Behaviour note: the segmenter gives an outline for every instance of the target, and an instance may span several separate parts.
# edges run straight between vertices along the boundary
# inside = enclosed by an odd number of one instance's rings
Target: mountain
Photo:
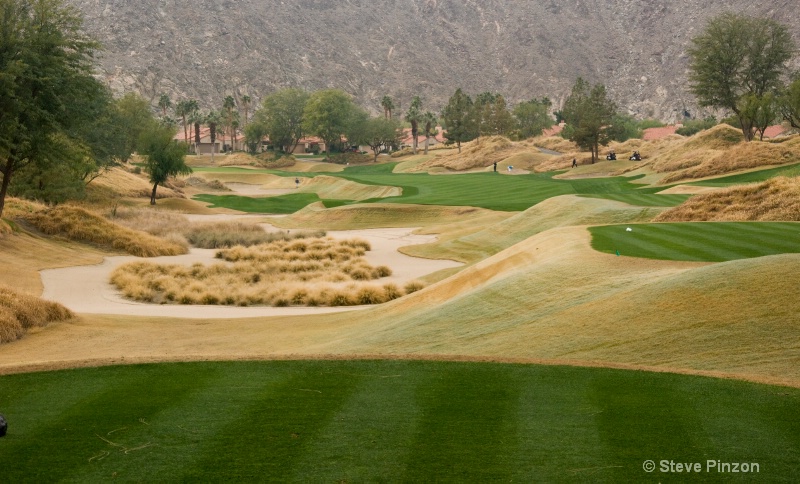
[[[85,28],[105,45],[99,60],[101,73],[116,92],[138,91],[151,100],[166,92],[172,99],[197,98],[205,108],[219,108],[225,95],[247,95],[256,100],[281,87],[299,87],[311,90],[336,87],[352,94],[361,105],[374,113],[382,112],[379,99],[390,94],[403,112],[414,95],[421,95],[425,109],[439,111],[458,86],[473,95],[487,90],[503,94],[511,103],[547,95],[558,106],[568,94],[577,76],[605,85],[623,112],[670,121],[681,116],[685,108],[696,113],[693,96],[687,92],[687,46],[713,16],[728,11],[772,18],[789,26],[800,45],[800,20],[796,0],[768,0],[760,3],[747,0],[671,0],[667,2],[644,0],[138,0],[68,0],[85,14]]]

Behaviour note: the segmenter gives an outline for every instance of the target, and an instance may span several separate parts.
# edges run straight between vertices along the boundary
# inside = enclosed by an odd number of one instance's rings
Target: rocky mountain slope
[[[87,30],[97,36],[106,47],[100,60],[103,75],[116,92],[137,91],[152,99],[164,91],[173,98],[199,98],[204,108],[219,107],[225,95],[248,95],[255,100],[280,87],[300,87],[310,90],[334,87],[350,92],[368,110],[380,112],[380,99],[388,93],[404,111],[413,95],[421,95],[426,109],[439,110],[458,86],[473,94],[484,91],[500,92],[512,102],[545,96],[562,103],[577,76],[605,84],[622,109],[639,116],[670,120],[680,116],[684,109],[694,110],[693,99],[686,89],[688,60],[684,51],[692,37],[702,31],[708,18],[725,11],[770,17],[789,25],[800,44],[800,17],[795,0],[771,0],[761,3],[744,0],[672,0],[666,3],[643,0],[138,0],[69,0],[85,14]]]

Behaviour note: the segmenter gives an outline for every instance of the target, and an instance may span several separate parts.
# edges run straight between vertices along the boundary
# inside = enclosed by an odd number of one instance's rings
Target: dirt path
[[[366,308],[367,306],[341,308],[319,307],[239,307],[212,305],[160,305],[134,302],[123,298],[108,281],[111,272],[124,263],[143,259],[131,256],[105,257],[102,264],[45,270],[40,272],[44,289],[43,298],[61,303],[75,312],[85,314],[116,314],[132,316],[157,316],[181,318],[242,318],[266,316],[288,316],[308,314],[319,314]],[[327,232],[334,238],[360,238],[368,241],[373,248],[364,256],[371,265],[387,265],[393,272],[392,276],[380,280],[384,282],[392,282],[401,284],[439,270],[461,266],[457,262],[446,260],[430,260],[411,257],[398,252],[398,247],[433,242],[436,236],[411,234],[414,229],[402,228],[377,229]],[[190,265],[195,263],[212,264],[220,261],[214,258],[215,249],[193,249],[187,255],[147,258],[147,262]],[[223,216],[193,216],[193,220],[229,220],[235,218],[253,218],[249,216],[237,217],[227,215]]]

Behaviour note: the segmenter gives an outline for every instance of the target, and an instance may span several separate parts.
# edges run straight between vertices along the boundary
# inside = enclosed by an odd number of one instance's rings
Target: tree
[[[474,107],[474,121],[479,135],[508,135],[515,127],[516,123],[512,115],[508,110],[506,102],[502,95],[489,92],[485,92],[477,95]]]
[[[435,136],[437,132],[436,125],[438,121],[436,115],[430,111],[426,111],[423,115],[421,120],[423,124],[423,133],[425,137],[425,145],[424,154],[428,155],[429,140],[431,136]]]
[[[162,117],[167,117],[167,109],[172,108],[172,103],[168,95],[164,93],[159,96],[158,106],[162,111]]]
[[[400,127],[397,122],[389,118],[374,117],[366,120],[362,127],[360,139],[363,143],[369,145],[374,155],[373,161],[377,162],[378,155],[383,151],[389,149],[390,147],[399,143],[400,133]]]
[[[454,94],[450,98],[442,113],[443,121],[446,129],[444,136],[449,144],[456,143],[459,153],[461,152],[461,143],[475,139],[476,135],[476,130],[474,124],[473,110],[474,108],[473,102],[469,95],[464,94],[461,88],[458,88]]]
[[[595,163],[599,156],[599,146],[607,144],[610,139],[609,129],[616,112],[616,105],[608,99],[604,85],[598,84],[592,87],[586,81],[579,77],[572,89],[571,93],[565,102],[562,112],[569,129],[565,130],[568,134],[569,139],[583,149],[591,150],[591,162]]]
[[[194,149],[193,152],[198,155],[198,148],[201,142],[201,128],[206,120],[206,116],[198,110],[195,110],[188,116],[187,120],[189,124],[189,138],[193,140]],[[193,130],[193,136],[191,135]]]
[[[187,128],[187,119],[196,114],[199,109],[198,101],[194,100],[180,100],[175,106],[175,114],[181,119],[184,133],[184,141],[188,142],[190,135]]]
[[[96,96],[98,82],[93,76],[93,55],[100,45],[82,31],[82,19],[75,9],[68,6],[61,0],[0,0],[0,172],[2,179],[0,186],[0,217],[3,211],[5,200],[13,175],[19,170],[49,158],[66,137],[74,145],[79,144],[74,131],[76,121],[69,116]]]
[[[405,120],[411,124],[411,132],[413,141],[412,148],[413,153],[416,154],[418,145],[418,128],[423,116],[421,109],[422,105],[422,102],[419,96],[415,96],[412,100],[411,104],[405,115]]]
[[[381,101],[381,105],[384,110],[384,114],[386,119],[392,119],[392,112],[395,108],[393,101],[389,95],[384,95]]]
[[[759,139],[763,141],[764,131],[779,118],[779,108],[777,100],[777,96],[771,93],[768,93],[763,96],[749,95],[743,96],[739,103],[742,117],[750,120],[754,134],[759,134]]]
[[[264,98],[260,107],[254,115],[254,122],[258,123],[263,126],[271,144],[286,153],[292,153],[303,136],[305,132],[303,127],[304,111],[310,95],[301,89],[287,88],[276,92]]]
[[[755,120],[752,116],[754,99],[759,104],[766,94],[778,92],[782,76],[786,71],[786,63],[791,59],[795,49],[795,45],[786,26],[765,18],[756,18],[730,13],[726,13],[711,20],[700,35],[692,39],[692,45],[688,50],[690,57],[690,75],[691,89],[701,106],[727,109],[736,115],[746,141],[752,140],[755,133]]]
[[[152,124],[156,122],[151,110],[149,102],[136,93],[128,93],[114,102],[120,128],[125,137],[123,151],[120,156],[121,161],[127,161],[136,150],[138,142],[142,132]]]
[[[233,130],[233,110],[236,106],[233,96],[226,96],[223,102],[223,108],[222,112],[223,116],[223,124],[224,124],[222,132],[223,140],[223,150],[225,150],[226,143],[225,142],[225,136],[226,130],[230,137],[231,142],[232,144],[234,135]]]
[[[793,128],[800,129],[800,76],[797,76],[789,85],[780,98],[779,104],[781,115],[784,120],[788,121]]]
[[[248,118],[249,108],[252,101],[251,97],[248,95],[243,95],[241,99],[241,105],[244,111],[244,122],[243,126],[246,127],[248,123]]]
[[[256,154],[263,138],[268,134],[266,126],[257,120],[248,124],[244,129],[245,142],[248,147],[248,151],[252,154]]]
[[[175,176],[179,174],[187,174],[193,171],[185,164],[186,148],[185,143],[181,142],[176,143],[173,139],[176,133],[175,129],[164,125],[156,124],[144,131],[140,140],[140,152],[145,158],[145,169],[150,177],[150,181],[153,185],[150,200],[151,205],[156,205],[156,193],[158,185],[164,183],[171,176]]]
[[[221,123],[222,117],[220,114],[212,110],[205,116],[205,122],[209,128],[209,133],[211,144],[211,162],[213,163],[216,145],[217,126]]]
[[[611,140],[622,142],[632,138],[643,138],[643,131],[640,127],[639,122],[630,115],[617,113],[612,117],[611,124],[608,128],[608,135]]]
[[[516,119],[520,132],[520,137],[524,139],[541,135],[544,129],[552,127],[554,123],[553,117],[549,115],[549,110],[552,104],[548,98],[545,97],[540,100],[535,98],[529,101],[523,101],[513,108],[513,114]]]
[[[316,91],[310,95],[303,112],[303,129],[310,134],[320,137],[325,143],[327,152],[341,148],[342,135],[348,130],[348,124],[352,119],[352,112],[355,107],[350,96],[341,90],[335,89]]]

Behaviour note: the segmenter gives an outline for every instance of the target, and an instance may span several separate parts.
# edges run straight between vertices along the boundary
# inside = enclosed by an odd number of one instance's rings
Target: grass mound
[[[311,204],[291,215],[271,220],[272,225],[288,228],[300,227],[307,228],[324,228],[332,230],[339,230],[384,227],[416,227],[439,223],[443,220],[455,221],[471,219],[492,212],[488,210],[469,207],[449,207],[421,205],[386,204],[376,203],[357,205],[347,205],[327,209],[321,202]]]
[[[738,143],[715,155],[713,151],[696,152],[690,157],[692,163],[684,165],[685,159],[677,158],[682,164],[654,164],[653,167],[658,171],[678,171],[662,179],[662,183],[671,183],[682,180],[711,177],[742,170],[774,165],[794,163],[800,162],[800,136],[782,143],[776,143],[755,141]]]
[[[217,166],[256,166],[260,164],[258,158],[243,152],[237,152],[226,155],[220,156],[215,159]]]
[[[319,175],[305,181],[301,186],[299,191],[315,193],[322,199],[339,200],[363,200],[377,198],[383,198],[403,195],[401,187],[371,185],[363,184],[333,176]]]
[[[121,266],[112,273],[111,280],[127,297],[139,301],[157,303],[290,306],[295,305],[324,306],[340,306],[381,303],[402,296],[404,292],[394,284],[364,284],[391,275],[391,270],[384,266],[373,267],[362,257],[371,246],[363,240],[339,240],[311,237],[288,240],[280,240],[248,247],[238,246],[218,251],[217,257],[226,262],[207,266],[198,263],[190,267],[136,262]],[[405,294],[420,288],[412,284],[405,288]]]
[[[0,343],[14,341],[22,337],[26,331],[32,328],[45,326],[49,323],[68,320],[74,317],[73,313],[60,304],[43,300],[37,297],[21,293],[3,284],[0,284]]]
[[[638,224],[630,226],[622,225],[612,225],[593,227],[589,229],[592,234],[592,247],[603,252],[628,256],[667,260],[717,262],[787,253],[800,253],[800,245],[797,241],[800,236],[800,223],[741,222],[695,223],[681,223]]]
[[[487,226],[482,219],[477,219],[477,225],[470,230],[461,227],[451,236],[446,232],[441,234],[438,241],[431,244],[410,246],[403,249],[403,252],[420,257],[453,259],[466,263],[475,263],[514,245],[530,237],[550,229],[564,226],[646,222],[651,221],[663,209],[655,208],[635,207],[615,201],[585,198],[572,195],[566,195],[548,199],[522,212]],[[422,229],[421,233],[439,233],[444,230],[439,227],[431,227],[430,231]]]
[[[136,174],[123,167],[115,167],[100,175],[87,185],[87,195],[91,202],[107,203],[111,200],[121,197],[139,198],[144,197],[149,198],[152,192],[152,184],[148,181],[147,174]],[[158,199],[169,198],[184,198],[183,194],[177,191],[177,187],[159,186],[156,195]]]
[[[536,137],[531,140],[532,143],[537,146],[545,149],[561,153],[567,153],[576,152],[578,149],[577,145],[573,142],[558,136],[550,136],[548,137]]]
[[[271,152],[265,152],[257,155],[256,158],[257,164],[266,168],[275,169],[291,167],[296,164],[297,160],[294,156]]]
[[[661,213],[655,220],[660,222],[679,221],[800,221],[800,177],[777,177],[762,183],[735,187],[695,196],[678,206]]]
[[[500,163],[523,150],[531,151],[531,147],[521,147],[502,136],[483,136],[473,141],[463,144],[461,153],[455,152],[430,159],[417,165],[413,170],[418,171],[426,171],[431,168],[440,167],[455,171],[461,171],[492,166],[495,162]]]
[[[135,256],[146,257],[183,254],[187,252],[187,247],[177,242],[167,240],[121,226],[85,209],[74,206],[64,205],[30,214],[25,217],[27,221],[46,234],[60,236],[72,240],[96,245],[109,249],[123,251]]]

